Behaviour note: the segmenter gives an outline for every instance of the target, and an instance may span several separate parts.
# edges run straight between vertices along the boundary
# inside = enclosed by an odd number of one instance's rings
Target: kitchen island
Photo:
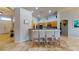
[[[60,30],[56,29],[31,29],[31,39],[35,38],[39,38],[37,39],[41,38],[45,37],[43,38],[50,37],[55,37],[56,39],[60,38]]]

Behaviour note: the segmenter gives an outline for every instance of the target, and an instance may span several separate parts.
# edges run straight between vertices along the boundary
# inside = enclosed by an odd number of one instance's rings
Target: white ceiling
[[[70,6],[69,8],[67,7],[39,7],[37,11],[35,7],[22,7],[30,11],[33,11],[33,15],[34,17],[38,17],[39,14],[41,18],[42,17],[45,17],[49,15],[50,15],[49,12],[49,10],[53,11],[50,13],[53,14],[55,12],[59,11],[63,11],[64,9],[64,11],[68,9],[70,9]]]
[[[68,12],[68,13],[71,12],[72,10],[74,11],[74,10],[79,10],[79,8],[78,7],[75,8],[75,7],[39,7],[37,11],[35,7],[22,7],[25,8],[26,10],[29,10],[29,11],[34,11],[33,14],[34,17],[38,17],[38,15],[40,15],[40,17],[45,17],[49,15],[49,10],[53,11],[50,13],[53,14],[53,13],[58,11],[66,12],[67,13]],[[14,8],[13,7],[11,8],[11,7],[9,8],[9,7],[0,7],[0,12],[2,12],[3,13],[3,15],[6,15],[6,16],[13,16],[14,15],[14,10],[13,10]],[[12,8],[13,8],[13,9]]]

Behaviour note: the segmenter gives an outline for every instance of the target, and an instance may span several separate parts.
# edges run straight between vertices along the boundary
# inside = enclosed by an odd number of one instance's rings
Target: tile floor
[[[4,42],[5,41],[0,41],[0,51],[79,51],[79,39],[74,39],[63,36],[60,38],[64,40],[64,41],[65,42],[61,41],[61,46],[59,47],[60,46],[54,47],[53,45],[50,47],[41,47],[43,46],[38,47],[36,46],[32,47],[32,42],[28,41],[29,42],[16,43],[9,38],[8,39],[8,40]],[[61,47],[62,46],[64,47]]]

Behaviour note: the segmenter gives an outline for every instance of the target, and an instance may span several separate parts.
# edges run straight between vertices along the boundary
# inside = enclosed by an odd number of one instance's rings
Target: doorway
[[[61,30],[60,34],[63,36],[68,36],[68,20],[61,20],[60,25],[60,30]]]

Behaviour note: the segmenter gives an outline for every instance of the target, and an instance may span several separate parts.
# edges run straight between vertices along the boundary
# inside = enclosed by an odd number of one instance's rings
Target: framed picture
[[[79,28],[79,20],[74,20],[74,26],[75,28]]]
[[[24,24],[28,24],[30,23],[26,20],[24,20]]]

